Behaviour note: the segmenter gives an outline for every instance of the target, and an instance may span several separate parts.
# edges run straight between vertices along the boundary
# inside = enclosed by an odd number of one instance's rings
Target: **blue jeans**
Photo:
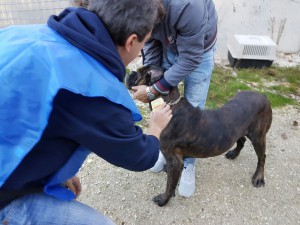
[[[15,200],[5,207],[4,209],[0,210],[0,223],[6,224],[17,225],[55,225],[53,224],[62,225],[112,225],[114,224],[106,217],[94,209],[75,200],[69,201],[60,200],[56,198],[41,193],[35,194],[30,194]]]
[[[202,60],[200,65],[184,79],[184,97],[190,102],[192,106],[197,107],[204,109],[209,88],[210,84],[211,77],[214,65],[214,57],[215,47],[213,47],[203,54]],[[179,56],[168,50],[166,51],[168,60],[165,58],[163,58],[162,68],[166,69],[170,68],[177,60],[178,57]],[[191,163],[194,164],[196,159],[194,158],[184,158],[184,167]]]

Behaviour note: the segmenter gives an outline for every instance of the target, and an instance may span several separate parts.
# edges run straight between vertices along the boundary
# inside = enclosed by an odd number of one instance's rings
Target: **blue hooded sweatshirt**
[[[136,106],[122,83],[125,75],[125,69],[112,39],[97,15],[87,10],[80,8],[68,8],[58,16],[51,16],[48,21],[48,25],[37,25],[13,26],[0,30],[0,83],[1,87],[0,116],[0,208],[2,208],[14,199],[28,193],[44,190],[48,194],[64,199],[70,199],[74,196],[52,187],[75,175],[87,155],[91,151],[112,164],[134,171],[143,171],[152,167],[158,158],[159,142],[155,136],[145,135],[139,127],[133,124],[142,118]]]

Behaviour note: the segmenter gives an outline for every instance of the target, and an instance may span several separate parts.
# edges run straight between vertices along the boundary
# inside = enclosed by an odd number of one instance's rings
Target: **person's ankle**
[[[166,161],[164,157],[161,152],[159,152],[159,156],[157,161],[153,167],[149,169],[151,170],[149,171],[156,173],[162,171],[166,163]]]
[[[185,197],[191,197],[195,192],[195,165],[193,164],[188,164],[183,170],[181,176],[178,191],[180,196]]]

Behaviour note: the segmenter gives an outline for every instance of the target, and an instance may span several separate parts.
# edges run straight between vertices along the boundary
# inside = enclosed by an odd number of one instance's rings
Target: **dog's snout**
[[[135,86],[137,85],[136,81],[137,82],[138,73],[136,71],[132,71],[127,75],[125,77],[125,84],[128,89],[130,89],[133,87],[131,86]]]

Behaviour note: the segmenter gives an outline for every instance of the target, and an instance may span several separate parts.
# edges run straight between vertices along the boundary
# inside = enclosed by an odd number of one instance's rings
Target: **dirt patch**
[[[149,171],[141,172],[131,172],[114,166],[94,155],[90,155],[79,173],[83,186],[83,191],[79,200],[103,213],[118,225],[156,225],[160,224],[167,225],[176,224],[180,225],[205,224],[248,224],[295,225],[300,224],[300,178],[299,174],[300,168],[300,113],[299,109],[289,107],[273,110],[273,122],[267,137],[267,154],[265,172],[266,187],[254,188],[251,183],[251,178],[256,167],[257,159],[250,141],[246,141],[245,147],[238,158],[232,161],[227,159],[223,156],[205,159],[198,159],[196,167],[196,193],[190,198],[184,198],[179,196],[176,189],[176,196],[164,207],[159,207],[152,202],[152,198],[165,190],[166,180],[166,174],[162,172],[156,174]]]

